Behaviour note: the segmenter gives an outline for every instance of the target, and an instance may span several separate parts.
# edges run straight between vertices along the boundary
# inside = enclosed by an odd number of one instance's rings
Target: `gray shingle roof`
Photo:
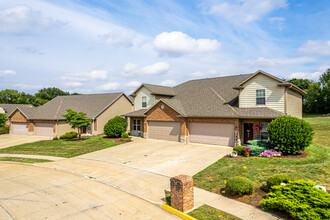
[[[8,117],[16,108],[25,109],[26,111],[30,111],[28,110],[34,108],[34,106],[30,104],[0,104],[0,108],[1,106],[5,111]]]
[[[125,93],[105,93],[103,94],[91,94],[83,95],[63,96],[59,96],[50,101],[43,105],[36,108],[30,110],[26,109],[21,109],[24,114],[30,119],[45,120],[63,120],[64,118],[62,115],[66,114],[66,110],[70,108],[71,109],[78,112],[82,112],[86,113],[88,119],[92,119],[96,117],[111,104],[116,100],[121,97]]]
[[[153,94],[158,95],[174,96],[175,94],[175,93],[172,87],[162,86],[158,85],[146,84],[142,84],[142,85],[138,87],[139,88],[135,90],[132,94],[133,95],[143,86],[144,86],[150,90]]]
[[[236,75],[232,76],[211,78],[195,80],[191,80],[183,83],[172,88],[175,94],[174,98],[163,99],[161,100],[180,113],[181,116],[188,117],[206,117],[229,118],[276,118],[283,113],[265,107],[261,108],[238,108],[238,99],[239,91],[232,88],[253,75],[254,74],[244,74],[242,75]],[[143,116],[146,111],[136,111],[133,116]]]

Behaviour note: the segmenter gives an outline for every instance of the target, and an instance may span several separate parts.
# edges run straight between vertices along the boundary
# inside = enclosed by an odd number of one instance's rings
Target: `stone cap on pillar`
[[[175,181],[180,181],[182,183],[183,187],[188,187],[193,186],[193,178],[191,176],[185,175],[179,175],[171,178],[171,183],[173,179]]]

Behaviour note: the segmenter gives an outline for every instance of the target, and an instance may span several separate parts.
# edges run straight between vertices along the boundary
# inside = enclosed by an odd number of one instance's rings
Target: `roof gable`
[[[135,96],[138,91],[143,87],[144,87],[150,91],[153,95],[160,95],[169,96],[173,96],[175,95],[174,91],[172,87],[163,86],[148,84],[142,84],[130,95]]]

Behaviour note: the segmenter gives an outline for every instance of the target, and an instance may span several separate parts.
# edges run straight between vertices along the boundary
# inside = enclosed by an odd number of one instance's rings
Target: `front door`
[[[244,123],[244,144],[248,144],[246,143],[250,140],[253,140],[253,123]]]

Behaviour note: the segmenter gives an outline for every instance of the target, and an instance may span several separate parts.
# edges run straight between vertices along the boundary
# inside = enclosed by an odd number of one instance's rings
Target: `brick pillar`
[[[186,119],[182,121],[181,124],[181,130],[180,141],[183,143],[188,143],[188,124]]]
[[[193,208],[194,206],[194,194],[193,181],[192,177],[185,175],[180,175],[170,179],[171,191],[171,206],[174,208],[183,212],[185,212]]]

